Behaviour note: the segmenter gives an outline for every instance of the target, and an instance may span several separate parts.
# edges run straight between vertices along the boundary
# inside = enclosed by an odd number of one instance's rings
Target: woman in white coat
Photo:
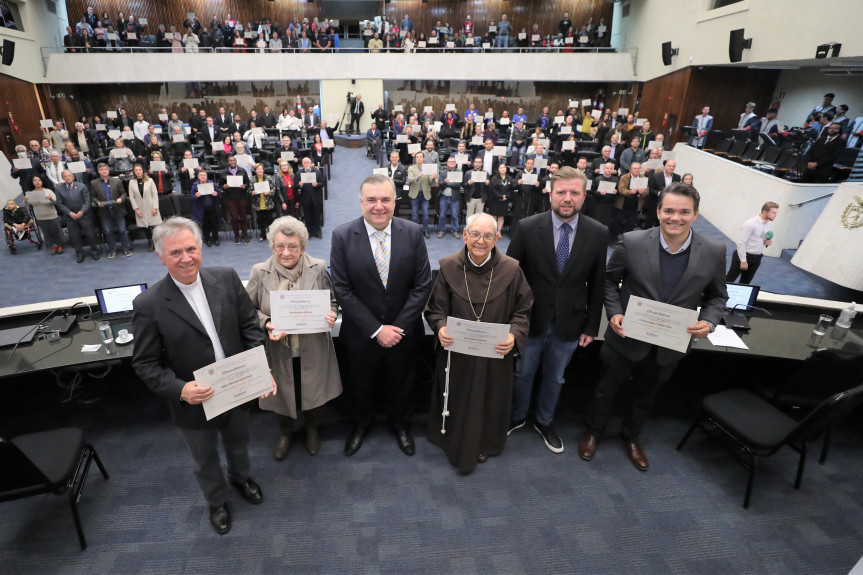
[[[139,164],[135,164],[133,168],[133,177],[129,182],[129,199],[136,216],[136,225],[146,231],[148,242],[148,251],[154,251],[154,246],[152,238],[152,229],[163,222],[159,210],[159,199],[157,189],[155,184],[144,171],[143,167]]]

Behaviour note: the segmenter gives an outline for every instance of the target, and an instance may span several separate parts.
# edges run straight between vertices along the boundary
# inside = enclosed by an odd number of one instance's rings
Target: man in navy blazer
[[[255,308],[235,271],[230,268],[201,268],[201,233],[197,224],[185,218],[170,218],[153,230],[153,240],[157,254],[168,269],[168,275],[134,299],[133,321],[135,340],[132,365],[139,378],[153,391],[167,400],[173,422],[179,429],[195,461],[195,476],[210,506],[210,520],[215,530],[222,535],[230,530],[231,518],[226,504],[227,486],[221,467],[217,448],[220,436],[227,460],[228,480],[248,502],[256,504],[263,500],[261,489],[250,476],[248,413],[243,406],[236,407],[208,421],[201,404],[214,395],[213,387],[197,385],[193,371],[263,344],[265,340]]]
[[[514,379],[510,432],[525,425],[537,371],[542,364],[542,377],[536,399],[534,427],[552,453],[564,452],[563,442],[551,426],[560,392],[564,381],[564,372],[577,348],[589,345],[598,334],[602,310],[608,230],[604,225],[579,213],[586,197],[587,179],[583,173],[565,165],[551,177],[550,210],[521,220],[513,236],[506,255],[517,259],[534,295],[534,301],[531,313],[529,337],[521,353]]]
[[[373,423],[375,411],[374,399],[376,386],[384,387],[388,419],[402,451],[410,457],[415,453],[414,441],[410,431],[413,356],[424,334],[421,314],[430,294],[431,278],[427,251],[420,226],[415,223],[393,217],[395,206],[395,190],[391,180],[383,175],[372,175],[363,181],[360,191],[362,217],[338,227],[333,233],[330,260],[333,288],[343,315],[339,338],[348,351],[348,365],[352,380],[348,388],[352,398],[354,428],[345,446],[345,455],[351,456],[360,449],[364,436]]]
[[[720,319],[728,296],[725,281],[725,244],[697,233],[690,228],[698,215],[699,194],[692,186],[678,182],[665,188],[659,195],[657,213],[660,227],[627,233],[611,255],[606,269],[604,302],[609,323],[601,353],[605,372],[597,387],[588,413],[586,430],[579,441],[579,454],[582,459],[592,460],[597,447],[597,439],[603,432],[611,416],[617,392],[634,376],[632,398],[626,409],[621,433],[630,459],[639,470],[648,471],[648,461],[639,443],[639,436],[659,388],[670,379],[679,361],[685,357],[683,353],[626,337],[625,313],[631,295],[694,310],[701,306],[697,322],[686,329],[693,338],[704,338],[714,330]]]

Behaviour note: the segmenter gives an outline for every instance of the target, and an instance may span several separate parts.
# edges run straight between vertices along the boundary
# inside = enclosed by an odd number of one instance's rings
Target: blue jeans
[[[509,45],[509,35],[503,36],[498,36],[495,38],[494,47],[500,47],[507,48]]]
[[[442,195],[439,198],[440,201],[438,219],[438,230],[442,232],[447,231],[446,218],[448,211],[451,218],[451,227],[453,231],[458,232],[459,228],[459,197],[446,196]]]
[[[574,352],[578,346],[578,340],[566,342],[560,340],[554,334],[555,323],[551,322],[542,335],[528,338],[517,364],[514,378],[512,420],[525,419],[529,407],[535,374],[542,364],[542,377],[535,410],[535,421],[542,425],[548,425],[552,422],[558,399],[564,380],[564,371],[568,365]]]
[[[421,209],[423,218],[422,223],[423,231],[428,231],[428,212],[429,200],[426,200],[421,191],[420,191],[416,198],[411,199],[412,218],[411,218],[414,223],[419,223],[418,218],[418,213]]]
[[[107,208],[107,215],[101,218],[102,227],[107,241],[109,251],[116,251],[116,244],[114,234],[116,232],[120,238],[120,242],[124,250],[131,250],[131,244],[127,232],[125,218],[118,213],[116,209]]]

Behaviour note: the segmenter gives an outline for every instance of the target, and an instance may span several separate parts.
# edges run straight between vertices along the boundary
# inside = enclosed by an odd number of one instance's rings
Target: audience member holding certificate
[[[202,228],[204,241],[208,247],[220,245],[218,229],[221,206],[219,198],[219,191],[212,180],[208,179],[208,173],[201,169],[197,174],[197,179],[192,183],[190,193],[191,219]]]
[[[301,409],[306,419],[306,450],[313,456],[319,451],[321,443],[317,428],[317,409],[342,393],[342,385],[331,333],[288,334],[274,330],[269,293],[276,291],[299,290],[324,290],[329,293],[330,310],[326,317],[327,324],[332,329],[337,317],[337,307],[325,261],[311,257],[305,251],[309,236],[306,226],[291,215],[277,218],[269,227],[267,235],[273,254],[266,261],[253,265],[246,289],[257,310],[260,324],[269,333],[266,348],[270,366],[279,391],[276,395],[260,400],[261,409],[276,412],[281,432],[274,453],[276,460],[283,460],[290,448],[294,424]]]
[[[609,323],[601,353],[606,371],[597,386],[588,414],[586,429],[579,442],[579,454],[582,459],[592,460],[597,448],[597,442],[611,417],[617,392],[634,376],[632,398],[626,408],[621,434],[630,460],[640,471],[648,471],[648,461],[639,443],[640,435],[659,388],[670,379],[678,363],[686,354],[626,337],[626,309],[631,295],[692,310],[701,305],[697,323],[685,328],[692,337],[703,338],[713,331],[720,320],[727,297],[725,278],[726,249],[723,243],[695,232],[690,227],[698,216],[699,193],[691,186],[676,181],[659,193],[657,213],[660,227],[624,233],[622,241],[614,250],[607,264],[604,303]]]
[[[177,426],[195,461],[195,476],[210,507],[210,522],[218,534],[225,534],[231,529],[231,518],[227,503],[228,482],[239,491],[243,499],[254,504],[263,502],[262,490],[250,476],[248,411],[240,405],[207,421],[202,403],[214,397],[215,389],[210,386],[199,386],[192,375],[197,370],[264,344],[265,336],[256,316],[255,308],[234,269],[219,267],[201,268],[201,234],[197,225],[187,218],[174,217],[156,227],[152,236],[156,251],[169,274],[135,298],[133,321],[135,340],[132,365],[139,378],[154,392],[167,400],[173,422]],[[221,466],[218,447],[220,437],[227,461],[227,483]],[[165,478],[176,487],[184,478],[178,477]]]
[[[517,261],[499,252],[495,247],[499,234],[496,219],[488,214],[481,213],[470,216],[463,232],[464,248],[439,260],[440,270],[425,310],[425,318],[443,347],[438,352],[429,414],[428,435],[430,441],[444,450],[451,464],[464,473],[471,473],[478,463],[484,463],[488,457],[502,453],[509,428],[514,358],[512,353],[516,344],[520,350],[528,336],[530,312],[533,301],[532,293]],[[453,338],[447,334],[447,316],[474,322],[510,324],[509,337],[496,345],[496,350],[504,359],[495,359],[448,352],[446,348],[453,344]]]
[[[254,173],[251,179],[252,195],[251,205],[252,211],[256,212],[256,218],[259,229],[259,242],[263,242],[267,237],[267,230],[275,215],[274,186],[272,178],[265,174],[265,168],[263,164],[257,163],[253,169]]]

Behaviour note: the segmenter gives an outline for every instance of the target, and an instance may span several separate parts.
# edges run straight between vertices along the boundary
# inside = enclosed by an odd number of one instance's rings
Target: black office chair
[[[722,440],[723,445],[749,472],[743,507],[748,509],[755,476],[756,457],[770,457],[786,444],[800,454],[794,488],[799,489],[802,479],[807,453],[807,443],[816,439],[837,425],[863,402],[863,384],[850,390],[837,393],[822,402],[805,417],[798,422],[754,393],[740,389],[733,389],[710,395],[702,399],[702,414],[693,424],[677,446],[677,451],[681,450],[695,429],[699,427],[709,434]]]
[[[52,492],[58,494],[68,493],[72,512],[82,550],[87,548],[77,506],[91,464],[94,460],[106,481],[109,476],[92,445],[84,442],[82,429],[74,428],[65,428],[19,436],[11,441],[0,437],[0,502],[9,501]]]

